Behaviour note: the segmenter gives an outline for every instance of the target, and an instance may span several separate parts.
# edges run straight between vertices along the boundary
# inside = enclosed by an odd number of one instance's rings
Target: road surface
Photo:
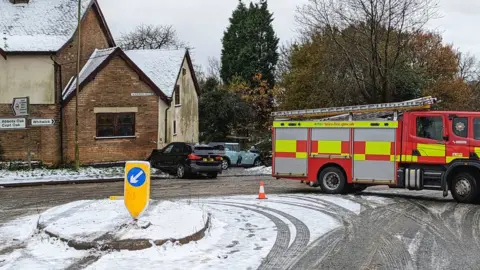
[[[252,176],[212,179],[178,180],[157,180],[152,183],[151,199],[197,198],[201,197],[218,196],[209,199],[213,202],[222,199],[224,203],[234,207],[245,207],[264,214],[278,225],[277,241],[269,254],[268,260],[259,267],[263,269],[469,269],[479,269],[480,261],[480,209],[477,205],[457,204],[451,197],[441,198],[441,192],[427,191],[411,192],[378,188],[369,189],[357,195],[333,196],[361,204],[361,213],[355,213],[348,209],[332,202],[319,190],[294,181],[278,180],[267,177]],[[123,191],[123,183],[64,185],[22,188],[0,189],[0,223],[4,223],[14,218],[28,214],[39,213],[50,207],[77,200],[88,199],[102,199],[112,195],[121,195]],[[279,198],[285,198],[284,202],[276,200],[281,204],[292,204],[292,199],[296,201],[295,206],[323,213],[339,221],[344,225],[317,238],[312,237],[313,228],[306,225],[305,217],[298,216],[292,217],[270,205],[268,209],[253,205],[249,206],[237,201],[228,201],[228,195],[246,194],[254,197],[258,194],[259,180],[264,180],[266,194],[279,194]],[[278,220],[274,215],[284,217],[291,223],[294,229]]]

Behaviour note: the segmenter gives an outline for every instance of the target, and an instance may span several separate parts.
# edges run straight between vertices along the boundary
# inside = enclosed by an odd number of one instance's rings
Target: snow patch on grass
[[[0,170],[0,185],[5,184],[39,182],[46,182],[82,180],[109,179],[124,178],[124,166],[121,167],[109,167],[105,168],[85,167],[81,167],[78,172],[71,169],[52,169],[40,168],[29,170],[18,170],[14,171],[4,170]],[[152,168],[151,171],[152,176],[168,178],[168,175]]]
[[[246,174],[257,175],[272,175],[272,167],[260,166],[256,167],[255,167],[247,169],[245,171]]]

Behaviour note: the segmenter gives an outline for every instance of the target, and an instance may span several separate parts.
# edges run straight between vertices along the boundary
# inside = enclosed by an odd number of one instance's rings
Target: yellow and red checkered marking
[[[312,155],[322,154],[323,155],[348,155],[350,152],[350,142],[348,141],[330,141],[323,140],[319,141],[312,141],[312,149],[311,151]]]
[[[307,141],[305,140],[276,140],[275,145],[275,157],[280,158],[307,158]]]
[[[359,161],[363,160],[382,161],[395,161],[395,142],[367,141],[354,141],[354,160],[359,160]]]

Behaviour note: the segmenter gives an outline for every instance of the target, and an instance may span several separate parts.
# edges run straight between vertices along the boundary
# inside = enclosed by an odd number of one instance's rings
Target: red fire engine
[[[480,198],[480,113],[453,111],[430,111],[431,106],[438,102],[436,98],[426,97],[402,102],[341,107],[273,112],[272,147],[272,176],[278,178],[293,179],[308,182],[313,186],[320,186],[325,193],[336,194],[363,190],[370,185],[387,185],[393,188],[403,188],[411,190],[433,189],[443,191],[443,196],[447,196],[449,190],[457,202],[471,203]]]

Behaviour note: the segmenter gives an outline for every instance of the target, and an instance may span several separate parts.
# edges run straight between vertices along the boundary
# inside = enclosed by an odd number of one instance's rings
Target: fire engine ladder
[[[398,113],[404,111],[430,109],[432,105],[439,102],[436,98],[429,96],[401,102],[373,104],[338,107],[311,109],[273,112],[271,115],[277,120],[305,119],[312,118],[322,118],[318,121],[343,120],[346,118],[351,121],[354,114],[359,115],[363,119],[369,119],[383,117],[392,117],[392,120],[397,121]]]

